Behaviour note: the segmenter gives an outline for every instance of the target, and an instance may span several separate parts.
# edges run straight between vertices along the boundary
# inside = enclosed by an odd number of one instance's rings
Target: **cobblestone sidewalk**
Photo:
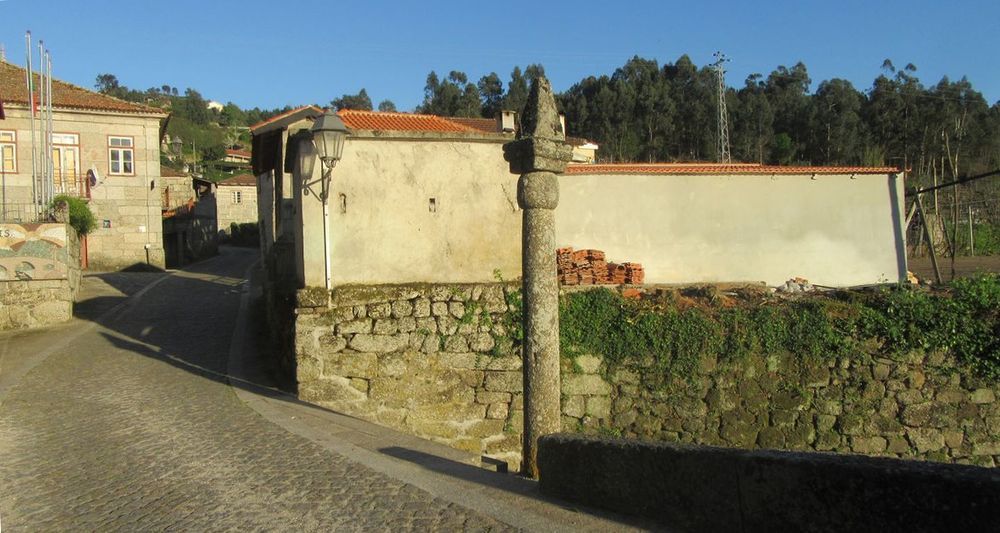
[[[255,258],[256,251],[235,250],[160,282],[136,304],[49,356],[10,388],[0,407],[0,522],[4,531],[163,530],[489,530],[511,529],[506,524],[439,498],[328,451],[265,420],[241,402],[225,382],[171,361],[172,357],[212,371],[224,372],[245,269]],[[16,340],[7,348],[17,350]]]

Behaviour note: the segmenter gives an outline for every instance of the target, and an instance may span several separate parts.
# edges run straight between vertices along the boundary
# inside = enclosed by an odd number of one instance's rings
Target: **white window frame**
[[[242,204],[242,191],[237,190],[233,190],[235,191],[232,191],[232,203],[235,204]]]
[[[115,176],[135,176],[135,147],[134,138],[130,136],[112,136],[108,135],[108,174]],[[120,166],[117,172],[113,167],[116,163]],[[130,171],[125,171],[126,164],[131,166]],[[118,155],[117,162],[114,157],[114,154]],[[128,154],[128,161],[126,162],[125,154]],[[122,142],[127,140],[127,145]],[[114,144],[116,140],[119,144]]]
[[[17,173],[18,162],[17,159],[17,132],[13,130],[0,130],[0,169],[5,173]],[[6,148],[10,148],[12,152],[12,162],[13,166],[10,170],[4,166],[4,151]],[[3,138],[9,134],[9,140]]]

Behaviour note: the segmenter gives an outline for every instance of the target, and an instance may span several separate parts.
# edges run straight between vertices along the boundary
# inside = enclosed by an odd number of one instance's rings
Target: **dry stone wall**
[[[583,356],[564,373],[564,429],[663,441],[731,447],[847,453],[993,466],[1000,460],[1000,388],[959,368],[951,357],[940,353],[913,353],[897,360],[862,356],[810,361],[788,354],[722,363],[713,358],[703,358],[696,375],[660,382],[651,364],[609,370],[599,357]]]
[[[516,469],[519,464],[523,410],[521,360],[511,351],[508,298],[517,287],[507,284],[342,287],[333,291],[329,308],[321,291],[300,291],[295,327],[296,367],[299,396],[304,400],[475,453],[506,461]]]
[[[610,368],[600,356],[586,355],[562,360],[562,426],[564,431],[749,449],[775,449],[871,455],[992,466],[1000,463],[1000,387],[970,374],[945,353],[913,353],[899,359],[875,358],[865,355],[817,360],[784,353],[732,361],[702,358],[694,375],[663,379],[651,361]],[[299,291],[294,338],[297,387],[301,399],[461,449],[507,461],[512,468],[519,468],[523,409],[521,361],[510,349],[513,286],[503,284],[348,287],[334,290],[328,304],[323,290]]]

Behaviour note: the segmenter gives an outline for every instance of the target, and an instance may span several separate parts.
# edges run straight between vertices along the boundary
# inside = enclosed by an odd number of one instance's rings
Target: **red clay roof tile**
[[[53,78],[52,83],[52,100],[54,108],[82,109],[137,114],[150,114],[166,116],[168,114],[163,110],[139,104],[128,102],[109,96],[97,93]],[[12,103],[25,105],[29,104],[28,92],[25,85],[25,69],[10,63],[0,61],[0,98],[5,103]],[[39,84],[37,72],[34,76],[35,83]]]
[[[485,133],[499,133],[497,122],[495,119],[483,118],[451,117],[446,117],[447,120],[466,126]]]
[[[632,164],[572,164],[568,166],[566,173],[579,175],[594,174],[778,174],[789,175],[812,174],[887,174],[900,172],[896,167],[817,166],[782,166],[747,163],[720,164],[716,163],[670,163]]]
[[[389,131],[414,131],[452,133],[482,133],[482,131],[436,115],[413,114],[392,112],[384,112],[349,110],[345,109],[338,112],[338,114],[348,128],[362,130]]]

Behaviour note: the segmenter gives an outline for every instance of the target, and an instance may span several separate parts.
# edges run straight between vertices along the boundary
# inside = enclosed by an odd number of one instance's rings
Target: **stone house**
[[[167,115],[161,110],[120,100],[52,79],[53,177],[55,192],[86,198],[98,222],[98,228],[86,237],[85,248],[90,267],[97,269],[118,269],[137,264],[164,267],[162,242],[160,172],[160,142],[161,126]],[[7,118],[0,122],[0,150],[3,154],[2,199],[6,218],[27,218],[32,211],[32,137],[28,95],[25,85],[25,69],[0,61],[0,93]],[[96,180],[87,179],[88,170],[94,170]]]
[[[323,169],[316,159],[309,131],[318,108],[302,108],[270,123],[267,140],[254,134],[254,157],[260,197],[283,200],[260,202],[261,225],[281,228],[272,259],[266,262],[272,292],[285,284],[284,306],[268,305],[285,314],[275,322],[289,348],[282,363],[293,375],[302,399],[422,436],[517,464],[523,406],[519,357],[506,348],[510,328],[508,311],[516,306],[510,283],[521,276],[521,214],[517,200],[517,181],[503,157],[502,145],[514,138],[513,132],[486,123],[424,115],[343,110],[338,114],[351,132],[331,179],[326,214],[317,194]],[[650,284],[743,281],[778,284],[798,275],[825,286],[905,280],[906,267],[901,218],[902,179],[895,169],[842,167],[791,168],[745,164],[677,164],[623,165],[573,164],[560,178],[560,204],[555,211],[557,246],[604,249],[610,259],[642,263]],[[607,416],[609,387],[594,375],[566,378],[563,395],[596,397],[567,407],[566,417]]]
[[[217,202],[214,183],[163,166],[161,170],[163,242],[166,267],[177,268],[196,260],[218,254]]]
[[[217,204],[218,208],[217,221],[218,229],[221,234],[229,234],[231,224],[258,223],[258,207],[257,180],[252,174],[240,174],[221,181],[217,183]]]

